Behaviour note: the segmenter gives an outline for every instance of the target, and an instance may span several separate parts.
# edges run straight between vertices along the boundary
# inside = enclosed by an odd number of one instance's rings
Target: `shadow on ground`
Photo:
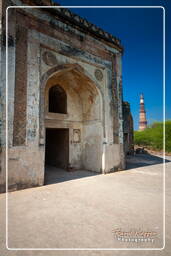
[[[136,154],[138,155],[131,156],[127,156],[126,163],[126,170],[133,169],[133,168],[137,168],[145,166],[160,164],[164,163],[163,162],[163,158],[158,156],[156,156],[149,154]],[[169,160],[165,160],[166,163],[171,161],[169,161]]]
[[[70,171],[70,172],[63,169],[51,166],[46,166],[45,175],[45,185],[53,184],[57,183],[71,180],[76,179],[84,178],[92,176],[98,175],[101,173],[91,172],[93,171],[80,170]]]
[[[91,171],[81,170],[71,171],[69,172],[63,169],[54,167],[52,166],[46,166],[45,177],[45,185],[53,184],[67,181],[75,179],[77,179],[89,177],[97,175],[100,175],[100,173],[93,172]],[[127,156],[126,165],[126,170],[153,165],[162,164],[163,162],[163,158],[161,157],[148,154],[136,154],[138,155],[131,156]],[[171,161],[169,161],[169,160],[165,160],[166,163]]]

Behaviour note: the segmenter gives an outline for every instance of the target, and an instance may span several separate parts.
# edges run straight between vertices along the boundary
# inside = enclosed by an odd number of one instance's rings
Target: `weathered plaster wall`
[[[22,146],[18,147],[13,147],[9,149],[8,156],[8,176],[9,188],[10,190],[21,189],[28,187],[43,185],[44,183],[44,162],[42,156],[44,153],[41,147],[33,146],[29,146],[25,147]]]
[[[106,144],[105,147],[104,151],[105,153],[105,168],[104,172],[106,173],[110,171],[117,171],[121,169],[121,161],[120,146],[117,144]]]
[[[97,171],[98,172],[102,171],[102,149],[103,135],[102,137],[103,131],[101,123],[96,121],[95,123],[91,122],[87,123],[84,123],[83,130],[83,168],[87,170]]]

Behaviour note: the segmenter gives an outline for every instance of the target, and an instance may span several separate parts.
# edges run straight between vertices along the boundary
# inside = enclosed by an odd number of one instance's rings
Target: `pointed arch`
[[[71,71],[76,73],[81,77],[85,79],[92,87],[95,92],[99,95],[101,103],[102,115],[103,131],[103,135],[105,138],[105,130],[104,107],[104,100],[103,93],[101,90],[100,86],[98,86],[98,83],[86,72],[83,67],[78,64],[61,64],[63,65],[58,65],[53,67],[43,74],[40,81],[40,100],[39,105],[40,103],[39,125],[39,129],[40,133],[39,140],[40,145],[44,145],[45,133],[44,126],[45,106],[45,97],[44,99],[45,88],[48,80],[55,75],[58,76]]]

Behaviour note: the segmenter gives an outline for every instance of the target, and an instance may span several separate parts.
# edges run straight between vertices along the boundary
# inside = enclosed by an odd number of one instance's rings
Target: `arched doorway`
[[[103,129],[102,102],[100,93],[96,85],[85,73],[79,65],[67,65],[66,66],[57,71],[52,73],[44,82],[44,88],[42,88],[41,105],[42,108],[40,118],[40,129],[41,127],[40,140],[44,135],[46,157],[45,158],[45,164],[52,164],[60,168],[68,168],[95,171],[100,173],[102,169],[103,139]]]

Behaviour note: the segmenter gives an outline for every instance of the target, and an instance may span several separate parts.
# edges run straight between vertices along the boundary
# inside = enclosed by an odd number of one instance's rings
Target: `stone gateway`
[[[104,173],[125,169],[125,163],[122,103],[122,78],[121,61],[123,50],[120,40],[68,10],[56,5],[49,0],[40,1],[30,0],[2,0],[1,5],[1,104],[1,159],[0,182],[1,191],[5,190],[5,170],[8,166],[8,182],[10,190],[44,185],[45,166],[50,165],[65,169],[71,168],[75,170],[86,170]],[[5,163],[5,136],[6,119],[8,123],[8,152],[7,167]],[[25,6],[40,6],[52,6],[54,8],[25,8]],[[6,82],[6,44],[7,46],[7,75],[8,79]],[[8,22],[8,34],[6,38],[6,13]],[[8,95],[4,92],[7,84]],[[5,110],[6,102],[8,106],[7,114]]]

